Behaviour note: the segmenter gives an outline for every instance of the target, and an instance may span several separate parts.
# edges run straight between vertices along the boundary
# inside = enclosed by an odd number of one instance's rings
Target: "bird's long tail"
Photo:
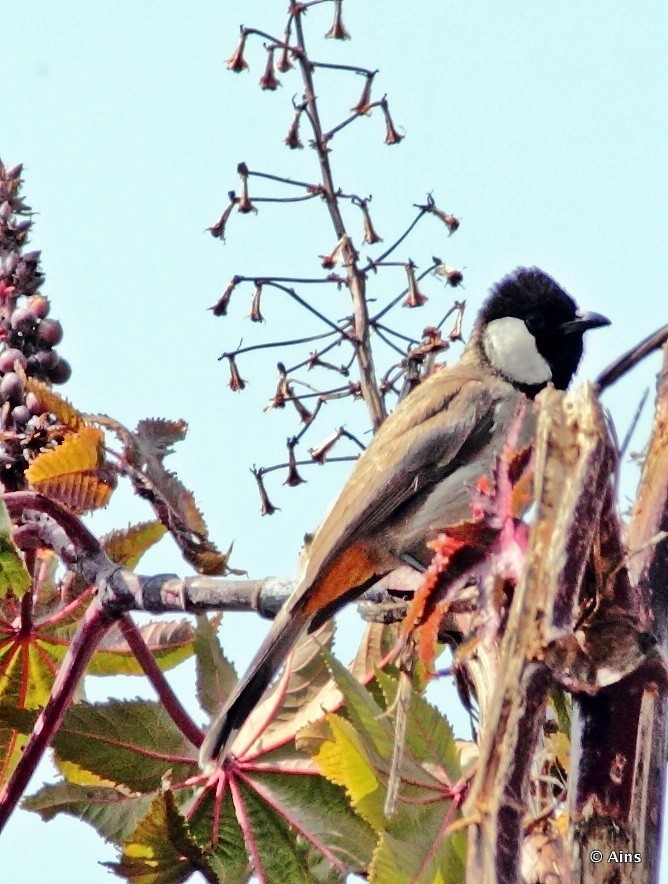
[[[200,750],[200,766],[204,768],[224,757],[242,726],[259,700],[311,619],[311,615],[303,611],[295,610],[287,610],[287,605],[278,614],[246,673],[238,682],[224,706],[213,721]]]
[[[230,748],[237,734],[304,630],[315,626],[336,612],[349,597],[359,595],[376,575],[377,560],[362,541],[349,546],[333,559],[332,563],[320,570],[311,560],[312,571],[318,576],[309,576],[308,572],[278,614],[268,634],[243,677],[239,681],[221,711],[214,720],[200,750],[200,766],[204,768],[222,759]]]

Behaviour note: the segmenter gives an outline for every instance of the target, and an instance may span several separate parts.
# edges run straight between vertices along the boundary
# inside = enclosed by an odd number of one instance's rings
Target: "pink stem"
[[[139,630],[132,620],[128,615],[123,615],[119,621],[120,629],[129,646],[156,692],[160,701],[171,719],[188,740],[198,748],[202,745],[204,736],[202,732],[195,724],[179,701],[158,665]]]
[[[116,619],[95,600],[90,605],[72,640],[52,688],[50,696],[44,708],[38,717],[20,760],[5,787],[0,793],[0,833],[13,812],[38,764],[58,729],[68,708],[75,690],[91,657],[105,633]]]

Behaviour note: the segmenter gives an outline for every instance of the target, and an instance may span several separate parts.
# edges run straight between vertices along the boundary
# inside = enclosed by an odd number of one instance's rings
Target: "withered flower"
[[[295,67],[289,59],[289,48],[286,42],[281,48],[281,54],[277,63],[276,64],[276,68],[279,72],[284,73]]]
[[[219,238],[225,241],[225,230],[227,222],[234,207],[237,201],[236,195],[234,191],[229,191],[229,197],[230,201],[218,220],[213,226],[205,229],[215,238]]]
[[[368,208],[368,200],[361,200],[357,203],[363,214],[363,242],[370,244],[374,244],[382,242],[382,238],[376,232],[370,217],[370,214]]]
[[[299,126],[303,107],[300,106],[295,109],[295,113],[286,137],[285,140],[285,144],[291,149],[303,149],[303,144],[299,135]]]
[[[385,143],[389,145],[398,144],[404,137],[396,129],[393,123],[388,106],[387,102],[384,98],[381,104],[381,106],[384,116],[386,125],[386,132]]]
[[[313,415],[300,400],[300,399],[294,396],[292,388],[287,384],[287,390],[289,395],[289,399],[293,404],[299,415],[301,422],[307,425],[311,423],[313,419]]]
[[[306,482],[298,472],[294,450],[298,440],[294,437],[287,441],[288,455],[288,474],[283,484],[293,487]]]
[[[249,315],[251,322],[265,322],[261,312],[260,301],[263,287],[261,283],[256,282],[251,305],[251,311]]]
[[[240,281],[239,277],[233,276],[223,293],[215,305],[210,308],[215,316],[223,316],[227,314],[227,310],[232,293]]]
[[[244,56],[244,53],[247,34],[245,30],[241,27],[239,42],[232,56],[226,61],[226,67],[230,70],[237,73],[249,68]]]
[[[456,313],[455,322],[452,329],[448,335],[448,338],[452,341],[463,341],[463,337],[461,331],[464,312],[466,301],[455,302]]]
[[[351,108],[351,112],[359,115],[370,113],[371,94],[372,84],[377,71],[374,71],[367,74],[360,98],[356,104]]]
[[[448,229],[450,236],[460,227],[460,219],[451,214],[440,209],[436,206],[431,196],[430,195],[427,204],[420,207],[441,219]]]
[[[442,219],[449,231],[450,235],[456,231],[460,225],[460,220],[453,215],[449,213],[439,211],[438,214]]]
[[[344,26],[342,20],[342,0],[335,0],[335,11],[333,24],[325,36],[327,38],[342,40],[350,39],[350,35]]]
[[[240,163],[237,168],[237,170],[241,178],[242,186],[242,196],[237,198],[238,211],[241,213],[257,212],[256,208],[251,202],[248,191],[248,182],[249,170],[245,163]]]
[[[322,464],[324,463],[328,454],[341,437],[344,429],[340,427],[319,445],[309,449],[309,453],[313,461]]]
[[[232,391],[240,391],[244,389],[246,385],[246,381],[241,377],[234,356],[228,355],[227,357],[230,369],[230,377],[229,386]]]
[[[256,481],[261,501],[261,516],[272,515],[279,509],[273,505],[270,500],[263,481],[263,470],[253,467],[251,471]]]
[[[344,246],[346,246],[347,237],[344,235],[337,243],[331,253],[327,255],[319,255],[321,262],[321,266],[325,269],[331,269],[342,261],[342,253]]]
[[[442,262],[433,270],[436,274],[445,278],[448,285],[455,287],[461,285],[463,278],[463,271],[452,267]]]
[[[422,342],[420,348],[425,354],[433,352],[439,352],[449,348],[449,342],[443,340],[440,329],[433,326],[428,326],[423,330],[422,337]]]
[[[265,411],[275,408],[284,408],[286,400],[292,395],[288,384],[286,367],[281,361],[276,365],[279,373],[279,381],[274,395],[265,409]]]
[[[421,306],[429,299],[419,289],[417,281],[414,272],[415,266],[412,261],[408,261],[404,266],[407,274],[408,282],[408,293],[406,298],[403,302],[403,306],[412,308]]]
[[[267,59],[264,71],[259,81],[259,84],[262,90],[267,90],[274,91],[280,86],[280,82],[276,76],[274,69],[274,51],[275,47],[267,48]]]

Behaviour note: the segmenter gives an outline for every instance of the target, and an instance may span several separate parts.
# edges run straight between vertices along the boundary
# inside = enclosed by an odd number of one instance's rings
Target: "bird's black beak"
[[[561,324],[557,330],[564,334],[578,333],[581,334],[590,329],[607,326],[611,324],[610,320],[606,317],[600,314],[593,312],[581,312],[579,311],[575,319]]]

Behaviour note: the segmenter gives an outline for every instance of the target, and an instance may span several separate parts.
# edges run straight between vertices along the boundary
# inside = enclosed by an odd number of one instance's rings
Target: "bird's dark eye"
[[[545,319],[542,313],[538,311],[534,311],[527,316],[525,320],[525,324],[528,329],[534,336],[543,330],[545,325]]]

